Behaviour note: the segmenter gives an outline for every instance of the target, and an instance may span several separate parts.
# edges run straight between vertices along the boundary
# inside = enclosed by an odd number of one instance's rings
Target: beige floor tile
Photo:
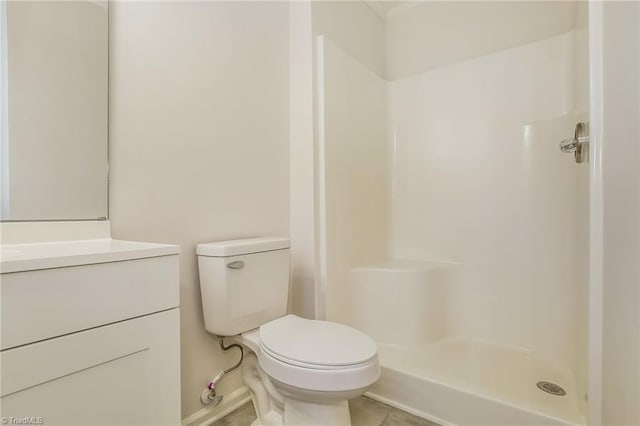
[[[361,397],[349,401],[350,412],[351,416],[352,426],[379,426],[391,410],[391,407],[369,398],[365,397]]]
[[[351,416],[352,426],[438,426],[437,424],[412,415],[369,398],[365,397],[361,397],[350,401],[349,404]],[[251,401],[223,418],[212,424],[212,426],[249,426],[256,418],[256,414]]]
[[[394,408],[393,407],[389,413],[381,424],[381,426],[438,426],[437,424]]]
[[[250,402],[245,404],[231,413],[219,420],[215,422],[212,426],[249,426],[257,417],[257,416],[252,403]]]

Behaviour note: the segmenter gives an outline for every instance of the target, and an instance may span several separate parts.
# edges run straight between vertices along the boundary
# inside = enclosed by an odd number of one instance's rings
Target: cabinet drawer
[[[39,417],[48,425],[179,425],[180,418],[179,308],[166,311],[4,351],[0,353],[2,380],[0,388],[1,415],[5,417]]]
[[[124,261],[1,274],[0,286],[1,350],[87,329],[176,307],[179,305],[179,267],[177,254]]]

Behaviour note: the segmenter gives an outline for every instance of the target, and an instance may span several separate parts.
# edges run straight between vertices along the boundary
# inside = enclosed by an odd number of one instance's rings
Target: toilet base
[[[331,404],[323,404],[313,403],[291,399],[285,400],[284,415],[284,419],[279,413],[272,411],[254,421],[250,426],[284,426],[288,425],[303,426],[350,426],[351,422],[349,409],[347,400]]]
[[[317,404],[289,399],[285,401],[284,418],[274,411],[267,413],[262,419],[258,418],[250,426],[285,426],[289,425],[302,426],[350,426],[351,422],[348,404],[347,401],[331,404]]]
[[[291,399],[287,399],[285,405],[283,425],[327,426],[350,426],[351,422],[348,403],[346,400],[329,404],[323,403],[313,403]]]
[[[354,397],[353,392],[345,393],[341,392],[333,393],[317,393],[290,387],[272,380],[259,365],[256,355],[249,350],[245,355],[243,366],[243,378],[250,391],[252,402],[258,418],[251,426],[351,426],[348,402],[347,398]],[[363,393],[364,389],[354,392],[358,395]]]
[[[251,423],[251,426],[279,426],[283,425],[283,420],[281,416],[277,412],[272,411],[262,418],[258,417],[255,421]],[[254,407],[255,410],[255,404]]]

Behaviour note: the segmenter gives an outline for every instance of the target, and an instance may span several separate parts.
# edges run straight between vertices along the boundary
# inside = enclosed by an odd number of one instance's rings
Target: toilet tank
[[[289,240],[282,238],[253,238],[197,244],[197,251],[200,285],[205,326],[208,332],[221,336],[230,336],[240,334],[286,314],[288,297],[289,279]]]

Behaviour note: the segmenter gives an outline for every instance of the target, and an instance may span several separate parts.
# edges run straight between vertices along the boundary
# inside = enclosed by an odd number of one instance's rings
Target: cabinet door
[[[0,352],[1,383],[0,414],[11,424],[11,417],[20,419],[27,417],[47,425],[180,425],[180,389],[179,308],[166,311]]]

